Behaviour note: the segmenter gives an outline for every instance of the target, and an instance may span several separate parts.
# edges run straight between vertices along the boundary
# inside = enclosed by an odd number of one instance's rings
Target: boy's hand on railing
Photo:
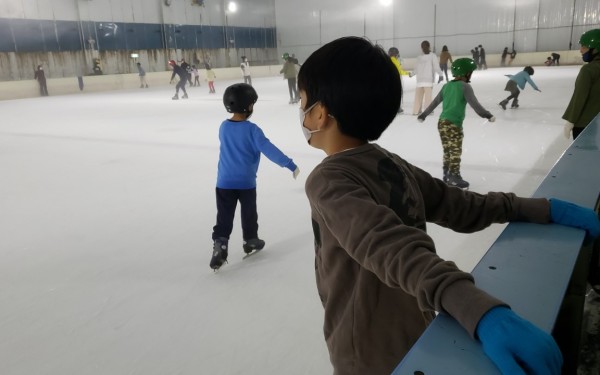
[[[552,337],[528,321],[520,317],[507,307],[499,306],[493,308],[483,315],[477,326],[476,334],[483,347],[484,352],[500,370],[503,375],[523,375],[527,374],[542,375],[560,375],[563,361],[560,350]]]
[[[549,199],[550,205],[550,211],[551,221],[558,224],[584,229],[589,237],[594,238],[598,237],[600,234],[600,221],[596,212],[588,208],[579,206],[575,204],[555,198]]]

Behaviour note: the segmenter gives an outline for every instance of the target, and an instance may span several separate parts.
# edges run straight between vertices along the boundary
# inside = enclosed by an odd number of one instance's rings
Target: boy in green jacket
[[[594,211],[558,200],[520,198],[510,193],[477,194],[452,187],[374,143],[397,115],[403,90],[395,66],[381,48],[362,38],[346,37],[328,43],[313,53],[301,67],[298,78],[301,102],[299,115],[303,134],[310,145],[324,151],[327,156],[309,175],[305,187],[310,205],[315,248],[315,268],[318,293],[324,308],[324,333],[335,375],[389,375],[434,318],[435,311],[444,312],[455,318],[473,337],[481,342],[484,351],[504,374],[559,375],[563,358],[552,337],[514,313],[506,304],[476,287],[472,275],[459,270],[454,263],[439,259],[432,239],[426,234],[426,222],[433,222],[456,231],[475,232],[495,223],[511,221],[550,222],[585,228],[592,237],[600,234],[600,223]],[[364,73],[355,77],[356,70]]]

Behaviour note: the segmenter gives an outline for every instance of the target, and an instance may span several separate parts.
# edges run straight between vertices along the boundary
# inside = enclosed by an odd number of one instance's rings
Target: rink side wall
[[[74,94],[80,92],[95,92],[116,90],[131,89],[139,87],[139,78],[138,73],[90,76],[83,76],[84,88],[80,91],[77,77],[55,78],[47,78],[47,85],[50,96],[59,95]],[[39,86],[36,79],[0,82],[0,100],[27,98],[39,96]],[[516,68],[521,68],[527,65],[536,66],[542,66],[550,52],[532,52],[517,55],[512,64]],[[252,78],[279,76],[282,65],[252,66]],[[171,75],[170,71],[147,73],[146,79],[150,87],[168,86]],[[242,80],[241,72],[239,67],[213,69],[218,80],[237,79]],[[577,65],[582,63],[580,51],[559,51],[561,65]],[[487,59],[487,66],[491,68],[500,66],[500,54],[488,54]],[[404,69],[413,70],[416,61],[415,57],[402,60]],[[205,82],[205,69],[199,70],[201,82]],[[461,57],[471,57],[469,56],[454,56],[455,59]]]

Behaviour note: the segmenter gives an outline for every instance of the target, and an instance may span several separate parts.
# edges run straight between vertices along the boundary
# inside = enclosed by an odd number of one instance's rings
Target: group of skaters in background
[[[517,54],[516,50],[513,48],[511,52],[508,51],[508,47],[505,47],[501,55],[501,66],[503,67],[507,66],[507,58],[509,59],[508,62],[508,66],[512,65],[513,61],[515,58]]]

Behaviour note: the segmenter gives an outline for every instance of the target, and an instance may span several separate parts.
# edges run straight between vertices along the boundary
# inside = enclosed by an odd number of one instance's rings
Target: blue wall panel
[[[0,51],[9,52],[44,52],[78,50],[90,48],[89,40],[94,39],[94,48],[100,50],[133,50],[169,48],[174,49],[217,49],[226,47],[225,28],[222,26],[183,25],[173,24],[164,25],[154,24],[115,22],[69,21],[6,19],[0,18]],[[228,47],[243,48],[276,48],[275,28],[254,28],[229,26],[227,30],[227,37],[235,43]]]

